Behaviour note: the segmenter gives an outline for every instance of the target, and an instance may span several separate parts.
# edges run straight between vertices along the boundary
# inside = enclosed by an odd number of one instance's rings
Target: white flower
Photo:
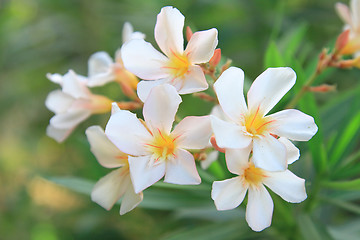
[[[230,172],[239,176],[221,181],[216,181],[213,183],[211,196],[218,210],[228,210],[233,209],[240,205],[248,191],[248,198],[246,210],[246,220],[251,228],[255,231],[261,231],[271,225],[273,209],[273,202],[269,194],[264,185],[268,187],[286,201],[293,203],[298,203],[304,201],[307,197],[305,189],[305,180],[298,177],[288,170],[277,172],[271,172],[255,167],[252,161],[248,161],[251,148],[249,147],[242,149],[226,149],[225,155],[227,166]],[[289,154],[293,156],[289,160],[289,164],[294,161],[295,155]]]
[[[342,3],[336,3],[335,8],[338,14],[343,21],[344,21],[345,25],[344,30],[348,29],[350,30],[349,41],[346,45],[341,51],[342,54],[350,54],[355,53],[355,57],[359,55],[360,43],[360,1],[358,0],[351,0],[350,3],[350,8],[346,5]]]
[[[86,129],[86,134],[91,147],[91,151],[96,157],[99,163],[106,168],[119,168],[112,171],[97,182],[94,187],[91,194],[91,199],[107,210],[110,210],[117,201],[122,197],[123,197],[120,210],[120,216],[134,209],[143,199],[143,193],[141,192],[136,194],[133,187],[130,176],[129,171],[128,155],[122,152],[108,139],[100,126],[93,126]]]
[[[249,146],[253,147],[253,162],[255,166],[270,171],[281,171],[285,170],[287,166],[285,145],[275,137],[273,135],[284,137],[296,141],[307,141],[317,132],[317,128],[312,117],[305,114],[297,110],[289,109],[265,116],[290,89],[294,85],[296,76],[294,71],[290,68],[269,68],[256,78],[248,92],[246,105],[243,93],[244,72],[239,68],[231,67],[223,73],[215,83],[214,86],[220,105],[230,121],[225,121],[211,115],[212,126],[217,144],[221,148],[245,148]]]
[[[181,103],[181,99],[173,86],[166,84],[160,86],[154,87],[144,104],[143,113],[145,121],[140,121],[133,113],[123,110],[118,111],[112,115],[106,127],[105,132],[109,139],[123,152],[129,155],[130,174],[136,194],[141,191],[150,186],[159,180],[165,175],[165,182],[177,184],[199,184],[201,181],[197,171],[193,155],[184,149],[201,149],[205,147],[209,141],[211,133],[211,127],[210,120],[208,116],[197,117],[193,116],[184,118],[171,132],[171,130],[179,104]]]
[[[184,16],[180,13],[178,9],[168,6],[161,9],[161,12],[158,14],[155,29],[155,39],[159,47],[165,55],[157,51],[151,44],[139,39],[130,41],[122,46],[122,58],[124,62],[125,68],[136,75],[140,78],[146,80],[154,80],[152,81],[141,81],[138,85],[138,94],[140,99],[144,102],[152,87],[165,83],[173,85],[181,95],[201,91],[207,89],[208,85],[201,67],[195,64],[205,63],[209,61],[213,55],[217,42],[217,30],[213,28],[209,30],[194,33],[189,41],[185,50],[184,49],[183,29],[184,23]]]
[[[121,49],[118,49],[115,54],[115,63],[108,53],[102,51],[94,53],[89,59],[88,64],[88,75],[89,79],[88,82],[88,86],[91,87],[101,86],[112,81],[116,81],[130,85],[131,88],[136,89],[138,80],[135,76],[124,68],[123,63],[121,57]],[[132,39],[144,39],[145,35],[140,32],[133,32],[133,28],[130,23],[126,22],[123,27],[122,38],[123,36],[123,44],[128,41]]]
[[[67,138],[77,125],[86,119],[92,114],[95,114],[109,112],[111,107],[111,100],[103,96],[92,94],[86,86],[86,78],[75,74],[71,69],[68,73],[63,76],[56,74],[48,74],[48,78],[52,81],[62,85],[62,90],[57,90],[50,92],[45,102],[48,109],[56,114],[51,118],[50,123],[47,129],[47,135],[55,139],[56,141],[61,142]]]

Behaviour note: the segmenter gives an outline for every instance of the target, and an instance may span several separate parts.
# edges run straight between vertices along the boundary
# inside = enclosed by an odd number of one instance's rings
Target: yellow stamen
[[[264,178],[266,177],[265,173],[262,169],[258,168],[255,167],[253,163],[249,163],[248,167],[245,169],[244,170],[244,175],[243,173],[244,179],[249,185],[253,186],[257,186],[261,183],[262,183]]]
[[[152,142],[146,145],[153,154],[153,159],[155,159],[155,162],[168,160],[167,159],[176,157],[175,152],[174,154],[176,147],[176,141],[177,137],[173,137],[162,132],[158,129],[157,128],[157,132],[153,133],[154,138]]]
[[[267,117],[263,117],[263,116],[259,111],[259,106],[255,112],[250,112],[245,118],[245,125],[247,132],[253,135],[253,136],[260,135],[261,135],[268,130],[269,130],[270,127],[272,122],[274,122],[274,120],[272,120]]]
[[[172,51],[172,53],[170,57],[169,55],[169,60],[165,67],[164,68],[168,69],[171,75],[175,78],[180,78],[182,77],[188,72],[190,64],[188,57],[186,54],[182,54],[176,53]]]

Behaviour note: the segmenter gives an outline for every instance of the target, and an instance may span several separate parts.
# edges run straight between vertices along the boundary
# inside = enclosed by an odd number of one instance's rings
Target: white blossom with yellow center
[[[134,39],[123,45],[121,52],[125,68],[139,77],[144,80],[153,80],[151,81],[141,81],[138,85],[138,94],[140,99],[144,101],[153,87],[162,84],[167,83],[173,85],[177,90],[179,94],[185,94],[192,93],[204,90],[208,88],[204,73],[198,64],[205,63],[209,61],[213,55],[218,42],[216,29],[201,31],[194,33],[189,41],[185,50],[184,49],[183,29],[184,23],[184,17],[178,9],[169,6],[161,9],[161,11],[158,15],[155,27],[155,39],[159,47],[165,55],[156,50],[151,44],[141,39]]]
[[[283,171],[287,168],[286,153],[286,147],[284,143],[278,140],[277,136],[297,141],[308,141],[317,131],[317,127],[312,117],[297,110],[291,109],[284,110],[267,116],[266,115],[276,104],[290,89],[294,85],[296,77],[295,72],[290,68],[269,68],[264,72],[254,81],[247,94],[247,105],[243,93],[244,72],[240,69],[235,67],[231,67],[225,71],[214,84],[214,88],[218,98],[221,107],[227,117],[225,121],[215,116],[211,116],[212,126],[217,144],[221,148],[232,148],[237,149],[252,146],[253,155],[252,159],[255,166],[270,171]]]
[[[136,194],[150,186],[165,176],[164,182],[178,184],[199,184],[201,181],[197,171],[193,155],[185,149],[201,149],[206,147],[209,141],[211,134],[211,125],[209,116],[196,117],[194,116],[184,118],[171,132],[172,127],[178,107],[181,102],[181,98],[174,87],[168,84],[154,87],[145,102],[143,110],[144,121],[139,120],[136,115],[128,111],[120,110],[112,114],[106,127],[105,133],[112,142],[123,152],[129,155],[129,165],[131,178]],[[114,109],[118,106],[114,104]]]
[[[273,209],[273,202],[269,194],[264,185],[268,187],[286,201],[293,203],[298,203],[304,201],[307,197],[305,189],[305,180],[298,177],[288,170],[276,172],[272,172],[257,168],[249,158],[251,147],[240,149],[226,149],[225,153],[227,166],[230,172],[239,176],[221,181],[216,181],[213,183],[211,196],[218,210],[228,210],[233,209],[240,205],[248,191],[248,198],[246,210],[246,220],[251,228],[255,231],[261,231],[271,225]],[[290,157],[288,160],[289,164],[296,160],[300,155],[294,153],[291,147],[287,149]]]

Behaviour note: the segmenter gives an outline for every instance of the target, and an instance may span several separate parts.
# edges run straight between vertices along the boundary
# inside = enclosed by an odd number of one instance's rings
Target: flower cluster
[[[218,210],[228,210],[239,206],[248,192],[246,219],[250,227],[255,231],[260,231],[271,225],[273,203],[265,185],[288,202],[297,203],[306,199],[304,180],[298,177],[288,170],[288,166],[300,157],[299,151],[292,141],[307,141],[318,131],[312,117],[294,109],[289,109],[274,113],[268,114],[271,110],[293,86],[296,80],[296,73],[290,68],[269,68],[256,78],[247,94],[247,102],[243,94],[244,74],[241,68],[222,66],[218,79],[214,77],[214,67],[219,64],[221,55],[220,50],[215,51],[218,41],[218,33],[215,28],[190,34],[185,51],[183,38],[184,16],[174,7],[164,7],[158,15],[155,27],[155,40],[162,52],[157,51],[152,45],[144,40],[144,34],[133,32],[130,24],[124,24],[124,44],[116,53],[114,62],[107,53],[99,52],[90,57],[88,77],[79,76],[72,71],[63,76],[57,74],[49,75],[50,80],[60,84],[63,88],[49,94],[46,104],[56,115],[51,119],[48,134],[59,141],[63,141],[76,126],[92,114],[112,111],[104,132],[100,126],[92,126],[85,131],[91,146],[91,150],[101,165],[107,168],[117,168],[98,181],[91,194],[92,200],[108,210],[122,197],[120,214],[124,214],[137,206],[143,200],[143,191],[164,177],[164,182],[175,184],[200,184],[201,180],[197,170],[193,150],[202,153],[213,161],[217,158],[218,152],[214,150],[207,156],[205,150],[211,148],[210,141],[216,150],[224,152],[228,170],[237,176],[230,179],[213,182],[211,196]],[[182,101],[181,94],[188,94],[206,90],[213,81],[207,81],[205,75],[211,73],[214,81],[213,88],[216,94],[219,105],[215,107],[209,116],[188,116],[179,120],[176,114]],[[136,103],[143,105],[143,119],[139,119],[136,115],[118,103],[113,102],[104,96],[91,94],[88,88],[103,85],[111,81],[117,81],[126,95]],[[213,100],[211,96],[204,93],[203,98]]]

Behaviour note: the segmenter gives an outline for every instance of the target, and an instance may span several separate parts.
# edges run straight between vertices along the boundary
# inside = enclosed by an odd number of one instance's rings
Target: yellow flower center
[[[154,137],[152,142],[150,144],[146,144],[151,152],[153,153],[153,158],[155,162],[168,160],[167,159],[176,157],[175,152],[174,154],[176,147],[176,136],[175,138],[162,132],[158,129],[156,133],[153,134]]]
[[[266,177],[265,173],[262,169],[258,168],[255,167],[253,163],[249,163],[249,165],[245,170],[244,168],[244,173],[243,175],[245,180],[249,185],[254,186],[258,186],[258,184],[262,183],[264,178]]]
[[[245,125],[247,132],[254,136],[258,135],[262,135],[265,132],[271,127],[271,123],[275,121],[273,120],[272,120],[268,117],[262,117],[264,116],[260,113],[259,112],[259,108],[257,108],[257,110],[255,112],[251,112],[247,115],[245,117]]]
[[[175,77],[173,78],[180,78],[182,77],[188,72],[190,64],[188,57],[186,54],[180,54],[173,52],[172,53],[170,57],[169,55],[169,60],[165,67],[164,68],[168,69],[171,75]]]

